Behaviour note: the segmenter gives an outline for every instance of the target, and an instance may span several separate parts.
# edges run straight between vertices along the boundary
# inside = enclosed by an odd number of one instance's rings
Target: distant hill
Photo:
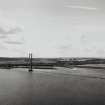
[[[53,67],[57,66],[64,67],[68,67],[72,65],[77,65],[92,64],[105,64],[105,59],[99,58],[32,58],[32,65],[35,66],[48,66]],[[0,57],[0,67],[8,67],[6,68],[11,67],[9,68],[14,67],[28,67],[29,65],[29,58],[22,57],[18,58],[20,57],[16,58],[16,57],[14,58],[10,57],[12,58],[6,57]]]

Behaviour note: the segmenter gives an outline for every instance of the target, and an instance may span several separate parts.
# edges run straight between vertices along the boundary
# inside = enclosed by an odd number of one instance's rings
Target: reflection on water
[[[80,77],[69,76],[65,77],[65,76],[52,73],[49,74],[41,72],[28,72],[28,70],[22,70],[17,69],[19,70],[0,70],[0,105],[105,105],[105,80],[97,79],[95,79]]]

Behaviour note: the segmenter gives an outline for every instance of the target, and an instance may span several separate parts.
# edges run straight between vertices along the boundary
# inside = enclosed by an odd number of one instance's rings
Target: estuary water
[[[73,70],[61,68],[54,69],[50,70],[51,69],[46,70],[42,69],[37,69],[32,72],[28,72],[28,69],[23,69],[19,68],[17,69],[12,69],[8,70],[4,69],[0,69],[0,105],[105,105],[105,84],[104,71],[92,70],[73,69]]]

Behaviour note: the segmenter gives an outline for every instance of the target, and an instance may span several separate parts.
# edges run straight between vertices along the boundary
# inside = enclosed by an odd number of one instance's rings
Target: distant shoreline
[[[98,69],[97,68],[101,69],[105,69],[105,67],[101,67],[101,66],[99,67],[95,65],[98,64],[105,64],[105,59],[97,58],[32,58],[32,64],[33,68],[41,68],[39,69],[43,68],[41,69],[45,68],[48,69],[46,68],[50,69],[48,68],[52,69],[51,68],[53,69],[55,67],[66,67],[68,68],[77,67],[84,68],[82,67],[87,68],[94,68]],[[19,68],[17,67],[28,68],[29,66],[29,58],[14,58],[0,57],[0,68],[9,68],[7,69],[14,68]],[[94,66],[89,66],[91,65],[86,66],[86,64],[94,64]],[[85,66],[80,66],[83,65]]]

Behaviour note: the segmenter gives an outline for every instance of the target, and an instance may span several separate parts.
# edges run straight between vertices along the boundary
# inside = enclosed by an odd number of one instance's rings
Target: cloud
[[[0,35],[0,39],[6,39],[8,37],[5,35]]]
[[[69,55],[71,51],[72,49],[73,51],[72,46],[72,44],[67,44],[63,45],[58,46],[58,48],[57,49],[61,57],[62,56],[69,56]]]
[[[0,51],[7,49],[7,47],[2,43],[0,43]]]
[[[68,5],[65,7],[69,8],[78,9],[91,10],[97,10],[99,8],[91,7],[84,6],[72,5]]]
[[[6,44],[18,45],[24,44],[22,43],[24,42],[15,41],[5,41]]]
[[[4,27],[0,27],[0,34],[2,35],[15,34],[22,31],[22,29],[18,27],[8,29],[8,30],[5,28]]]
[[[9,32],[8,30],[6,34],[15,34],[19,32],[22,32],[22,29],[20,27],[16,27],[12,29],[9,30]]]
[[[0,39],[7,38],[10,36],[8,35],[15,34],[16,34],[23,31],[23,29],[19,26],[17,25],[16,21],[14,21],[11,19],[6,17],[7,13],[6,15],[5,11],[0,10]]]
[[[61,47],[60,45],[59,50],[63,50],[66,51],[70,49],[71,47],[71,45],[64,45],[62,46]]]
[[[16,35],[16,33],[20,32],[21,30],[20,28],[14,28],[14,29],[8,30],[8,32],[6,33],[6,35],[3,36],[2,34],[1,38],[4,38],[5,39],[4,42],[5,44],[8,44],[8,45],[22,45],[24,43],[24,37],[22,35]],[[10,35],[10,34],[15,34],[15,35]],[[9,34],[9,35],[8,35]]]

